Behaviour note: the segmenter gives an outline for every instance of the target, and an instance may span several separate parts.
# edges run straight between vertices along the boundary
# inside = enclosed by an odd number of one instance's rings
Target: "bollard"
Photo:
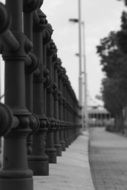
[[[39,63],[38,68],[34,73],[33,80],[33,111],[37,116],[38,117],[40,122],[40,126],[39,129],[33,134],[32,151],[30,156],[29,154],[29,166],[33,171],[34,175],[49,175],[49,164],[48,157],[45,152],[45,145],[47,130],[47,121],[45,116],[44,115],[44,104],[43,95],[44,93],[43,80],[43,36],[44,30],[46,26],[47,22],[45,18],[45,16],[39,8],[34,14],[33,17],[33,37],[34,51],[35,53],[38,58]]]

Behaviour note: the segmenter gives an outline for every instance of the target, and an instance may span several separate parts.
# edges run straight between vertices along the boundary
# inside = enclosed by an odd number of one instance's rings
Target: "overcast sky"
[[[109,32],[113,30],[118,30],[120,26],[120,19],[122,11],[126,9],[123,2],[120,2],[116,0],[82,0],[82,19],[85,23],[85,41],[87,72],[88,93],[90,98],[94,99],[95,95],[100,93],[101,81],[103,77],[103,72],[102,74],[98,55],[96,53],[96,47],[99,43],[100,39],[108,35]],[[69,1],[61,0],[44,0],[43,7],[42,5],[42,10],[46,13],[48,20],[52,25],[54,30],[53,39],[54,39],[58,49],[58,56],[62,59],[63,65],[66,69],[73,87],[78,98],[78,59],[75,55],[78,51],[78,24],[69,22],[69,18],[78,18],[78,0],[67,0]]]

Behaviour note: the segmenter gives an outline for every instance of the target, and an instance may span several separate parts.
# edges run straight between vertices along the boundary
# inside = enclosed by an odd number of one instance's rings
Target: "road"
[[[127,190],[127,137],[125,137],[121,135],[108,132],[103,128],[91,128],[90,131],[89,153],[89,156],[91,169],[93,181],[96,190]]]

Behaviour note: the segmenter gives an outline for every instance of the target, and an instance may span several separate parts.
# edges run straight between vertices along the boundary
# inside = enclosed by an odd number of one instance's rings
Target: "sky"
[[[87,88],[88,100],[90,104],[98,104],[102,102],[97,102],[96,95],[100,94],[101,85],[101,81],[104,77],[104,73],[102,73],[100,63],[100,59],[96,52],[96,46],[99,45],[101,39],[107,36],[109,32],[114,30],[116,31],[120,29],[120,19],[122,11],[125,10],[124,3],[116,0],[81,0],[81,9],[82,15],[81,13],[82,20],[85,24],[85,49],[86,61],[87,83]],[[58,49],[58,56],[61,58],[63,66],[65,67],[73,88],[78,98],[78,84],[79,64],[79,60],[75,53],[78,53],[78,24],[76,23],[69,22],[69,18],[78,18],[78,0],[67,0],[69,1],[61,0],[44,0],[42,7],[42,9],[47,16],[49,23],[51,23],[54,30],[53,37],[54,40]]]
[[[119,30],[120,26],[120,19],[122,11],[126,9],[122,1],[112,0],[81,0],[81,9],[82,15],[81,13],[82,20],[85,24],[85,46],[86,64],[87,80],[87,84],[88,104],[97,104],[102,103],[96,100],[96,95],[100,94],[101,85],[101,81],[104,76],[101,70],[100,63],[100,59],[96,53],[96,46],[100,44],[100,39],[108,35],[109,32],[113,30]],[[78,18],[78,0],[44,0],[43,4],[41,8],[43,12],[47,15],[48,22],[51,23],[54,31],[52,37],[57,47],[58,51],[58,57],[61,58],[63,67],[65,67],[73,88],[78,98],[78,85],[79,63],[79,58],[74,54],[78,53],[78,24],[76,23],[69,22],[69,18]],[[5,2],[4,0],[0,2]]]

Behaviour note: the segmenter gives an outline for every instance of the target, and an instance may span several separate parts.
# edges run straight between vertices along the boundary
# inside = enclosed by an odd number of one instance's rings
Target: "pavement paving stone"
[[[63,152],[62,157],[58,157],[57,160],[57,164],[50,164],[50,172],[49,176],[34,176],[34,189],[37,190],[43,190],[41,189],[48,190],[94,190],[94,188],[91,176],[89,163],[88,154],[88,143],[89,135],[87,131],[85,131],[77,138],[65,152]]]
[[[89,135],[88,131],[83,131],[73,143],[67,148],[65,152],[62,152],[62,156],[61,157],[57,157],[57,164],[49,164],[49,176],[34,176],[33,178],[34,186],[34,190],[94,190],[93,182],[92,179],[90,169],[88,154],[88,147]],[[0,158],[2,159],[2,154],[0,154]]]

